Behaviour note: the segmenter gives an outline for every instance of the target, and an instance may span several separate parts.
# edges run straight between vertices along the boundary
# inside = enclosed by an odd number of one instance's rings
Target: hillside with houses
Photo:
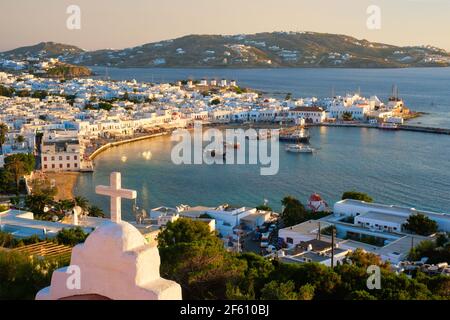
[[[0,59],[17,61],[37,57],[58,58],[61,62],[86,66],[137,67],[210,67],[233,68],[273,68],[280,67],[311,68],[338,68],[342,67],[363,68],[443,67],[450,65],[450,55],[445,50],[430,46],[412,46],[404,47],[373,42],[357,39],[351,36],[310,32],[273,32],[248,35],[189,35],[175,39],[162,41],[119,50],[110,49],[87,51],[73,46],[49,42],[44,42],[33,46],[23,47],[0,54]]]

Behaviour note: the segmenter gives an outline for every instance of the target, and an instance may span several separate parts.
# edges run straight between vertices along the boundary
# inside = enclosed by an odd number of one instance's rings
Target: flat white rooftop
[[[376,212],[371,211],[361,215],[357,217],[360,218],[364,218],[372,220],[390,222],[402,224],[406,222],[407,218],[405,217],[395,215],[386,213]]]

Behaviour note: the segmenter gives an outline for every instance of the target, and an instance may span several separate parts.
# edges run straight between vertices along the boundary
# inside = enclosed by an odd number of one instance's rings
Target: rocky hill
[[[234,35],[230,36],[212,35],[191,35],[175,39],[141,45],[136,47],[119,50],[102,50],[87,52],[75,47],[51,43],[41,44],[31,47],[21,48],[4,53],[3,57],[31,52],[45,52],[59,57],[61,61],[73,64],[91,66],[132,67],[219,67],[242,68],[275,67],[342,67],[365,68],[385,68],[450,66],[450,54],[444,50],[429,46],[417,46],[405,47],[371,42],[344,35],[304,32],[275,32],[249,35]]]
[[[4,58],[14,59],[12,58],[18,59],[28,57],[36,57],[38,56],[48,58],[55,58],[61,56],[75,56],[84,52],[85,51],[75,46],[63,44],[52,42],[41,42],[41,43],[31,46],[22,47],[1,53]]]

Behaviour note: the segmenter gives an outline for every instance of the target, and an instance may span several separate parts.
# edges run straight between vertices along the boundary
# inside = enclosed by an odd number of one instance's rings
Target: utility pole
[[[331,245],[332,249],[331,247],[331,268],[334,269],[334,250],[335,234],[335,230],[333,226],[332,233],[332,237],[331,241],[332,240]]]
[[[321,225],[319,220],[318,225],[318,240],[321,240]]]

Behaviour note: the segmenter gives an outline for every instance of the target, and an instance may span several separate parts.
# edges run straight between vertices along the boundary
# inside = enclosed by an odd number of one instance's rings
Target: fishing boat
[[[314,152],[316,150],[308,146],[305,146],[301,144],[293,144],[286,146],[286,152],[299,153],[308,153],[310,154]]]

